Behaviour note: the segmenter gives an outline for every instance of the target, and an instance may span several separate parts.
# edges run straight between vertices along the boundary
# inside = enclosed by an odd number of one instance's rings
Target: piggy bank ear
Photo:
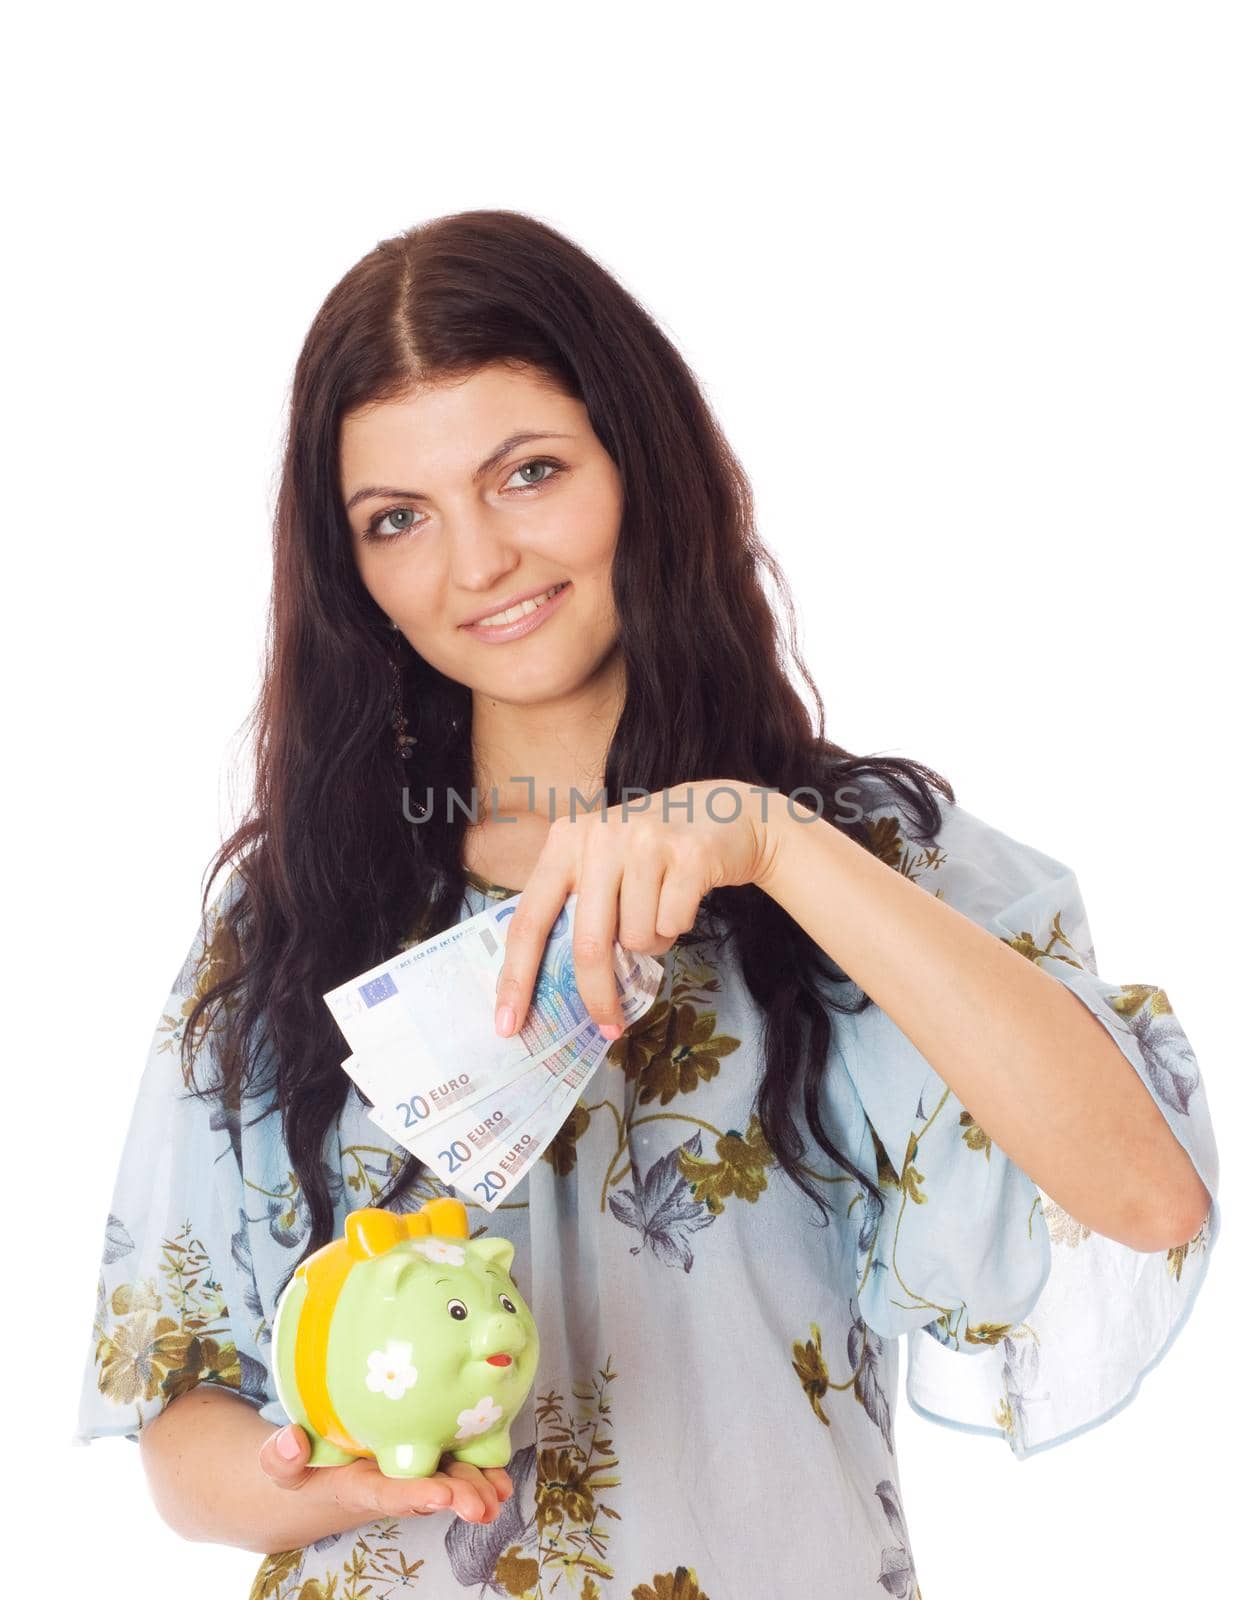
[[[509,1272],[514,1255],[514,1244],[507,1239],[495,1237],[483,1237],[469,1241],[467,1248],[487,1262],[499,1266]]]
[[[373,1270],[377,1275],[373,1282],[379,1292],[399,1292],[406,1281],[422,1273],[428,1273],[430,1266],[426,1259],[415,1252],[409,1241],[405,1241],[377,1259]]]

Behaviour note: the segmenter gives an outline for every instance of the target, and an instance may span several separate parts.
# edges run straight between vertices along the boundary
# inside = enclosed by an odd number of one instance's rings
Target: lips
[[[490,624],[489,619],[526,601],[538,600],[554,591],[566,587],[569,580],[560,580],[539,590],[524,594],[520,594],[501,603],[477,617],[467,620],[459,626],[470,627],[485,624],[491,626],[507,627],[510,623]]]
[[[508,1353],[499,1353],[486,1358],[489,1363],[498,1366],[506,1366],[511,1364],[512,1358]]]

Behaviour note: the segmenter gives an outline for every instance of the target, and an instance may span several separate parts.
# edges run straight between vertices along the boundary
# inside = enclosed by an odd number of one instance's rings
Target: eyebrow
[[[479,482],[507,456],[522,444],[537,440],[576,437],[567,433],[520,431],[503,440],[480,464],[473,473],[473,481]],[[422,501],[429,499],[427,495],[419,491],[379,486],[365,486],[353,492],[346,504],[346,511],[351,511],[362,501],[376,497],[404,498]]]

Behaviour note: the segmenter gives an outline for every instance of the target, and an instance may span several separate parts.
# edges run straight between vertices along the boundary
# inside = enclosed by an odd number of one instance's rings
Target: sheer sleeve
[[[82,1380],[74,1444],[112,1435],[138,1441],[139,1430],[175,1398],[201,1382],[220,1385],[285,1420],[259,1340],[268,1337],[248,1252],[239,1146],[239,1109],[224,1106],[221,1094],[208,1102],[185,1088],[179,1055],[186,1021],[195,997],[209,986],[222,953],[222,915],[241,885],[234,872],[202,923],[162,1009],[139,1080],[129,1127],[123,1142],[102,1242],[95,1312]],[[196,1084],[205,1087],[218,1080],[212,1071],[215,1033],[201,1032],[194,1061]]]
[[[933,838],[917,844],[887,815],[868,817],[881,858],[997,936],[1071,990],[1114,1039],[1197,1170],[1212,1203],[1195,1236],[1169,1249],[1143,1252],[1096,1233],[1071,1218],[991,1141],[909,1040],[876,1005],[856,1017],[836,1017],[836,1051],[865,1114],[863,1169],[877,1180],[883,1206],[862,1229],[858,1308],[875,1333],[909,1336],[906,1393],[913,1410],[935,1422],[1004,1438],[1020,1459],[1101,1423],[1133,1399],[1144,1374],[1162,1358],[1189,1316],[1220,1231],[1217,1148],[1201,1073],[1165,990],[1152,983],[1107,981],[1099,977],[1086,913],[1074,873],[1061,863],[942,801],[944,825]]]

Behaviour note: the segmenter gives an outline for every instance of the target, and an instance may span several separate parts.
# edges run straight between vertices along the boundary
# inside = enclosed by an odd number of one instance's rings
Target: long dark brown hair
[[[471,690],[430,667],[393,628],[357,574],[339,477],[340,421],[354,408],[402,397],[418,383],[465,376],[491,363],[520,363],[584,403],[594,432],[620,472],[624,509],[612,566],[627,696],[606,757],[605,786],[609,807],[626,792],[724,778],[817,795],[806,803],[867,848],[886,856],[886,836],[854,814],[890,797],[917,838],[933,836],[943,820],[932,787],[953,801],[947,780],[907,757],[856,757],[825,739],[822,699],[798,652],[794,611],[780,567],[756,535],[750,484],[683,359],[641,305],[593,258],[544,222],[506,209],[444,215],[380,243],[345,275],[318,310],[297,362],[274,526],[273,583],[263,684],[250,718],[256,762],[249,814],[215,854],[202,899],[208,917],[212,883],[227,865],[239,882],[184,1032],[183,1063],[187,1086],[239,1110],[242,1096],[269,1095],[265,1116],[277,1107],[310,1230],[302,1260],[331,1240],[336,1209],[322,1152],[353,1085],[340,1064],[349,1052],[322,994],[396,952],[406,937],[447,928],[461,913],[466,817],[459,808],[418,825],[405,816],[400,792],[468,795],[472,789]],[[764,1069],[755,1104],[765,1137],[785,1173],[826,1213],[826,1204],[805,1175],[791,1101],[799,1090],[813,1138],[881,1206],[877,1189],[832,1142],[817,1108],[833,1008],[857,1013],[871,1003],[771,897],[752,884],[712,890],[686,942],[732,939],[748,989],[763,1012]],[[212,1022],[220,1080],[198,1089],[193,1079],[197,1039]],[[427,1168],[408,1152],[373,1205],[395,1202]],[[394,663],[415,747],[404,763],[394,743]],[[787,675],[789,657],[816,704],[817,732]],[[766,575],[782,594],[786,637],[770,606]]]

